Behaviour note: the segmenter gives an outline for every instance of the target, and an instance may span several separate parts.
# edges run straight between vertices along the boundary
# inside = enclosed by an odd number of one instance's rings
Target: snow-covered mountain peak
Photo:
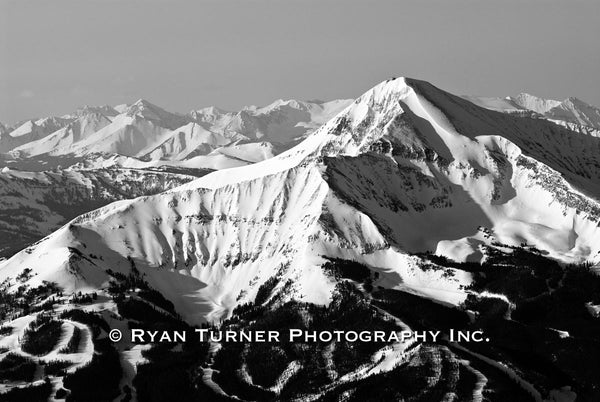
[[[561,102],[557,100],[547,99],[542,98],[523,92],[512,98],[515,103],[524,108],[530,110],[534,111],[540,114],[544,114],[554,107],[558,106]]]
[[[600,130],[600,109],[574,97],[568,98],[557,106],[549,110],[545,115],[550,118],[574,123]]]
[[[145,109],[143,108],[155,109],[160,108],[147,100],[142,98],[139,98],[128,107],[131,108],[136,108]]]
[[[17,153],[21,156],[28,156],[30,157],[45,154],[61,153],[61,151],[70,152],[74,145],[110,124],[112,122],[110,118],[106,116],[98,110],[90,108],[87,112],[83,113],[63,127],[51,133],[36,140],[30,141],[13,149],[11,153]]]
[[[444,115],[436,107],[444,103],[449,94],[424,81],[403,77],[399,77],[384,81],[372,88],[357,99],[334,119],[319,130],[338,137],[323,147],[328,157],[336,154],[347,155],[354,155],[367,150],[376,142],[385,136],[404,143],[410,145],[414,139],[401,128],[404,124],[417,125],[420,134],[427,137],[434,136],[431,141],[439,141],[439,137],[452,136],[456,134],[456,130]],[[422,126],[425,119],[428,123],[429,127]]]
[[[131,117],[140,117],[144,119],[152,121],[162,127],[174,129],[187,123],[187,118],[184,116],[169,112],[143,99],[139,99],[127,108],[123,113]]]
[[[39,119],[26,121],[13,130],[10,134],[13,138],[26,136],[28,140],[37,137],[46,135],[64,126],[74,119],[72,118],[48,117]]]
[[[465,138],[457,135],[456,131],[446,117],[441,114],[430,101],[450,95],[426,82],[403,77],[399,77],[382,82],[366,92],[295,147],[273,158],[251,165],[214,172],[186,185],[189,189],[200,187],[215,189],[273,174],[305,164],[309,164],[324,157],[357,156],[367,151],[383,138],[395,141],[403,146],[437,146],[436,152],[451,158],[447,151],[449,147],[461,154]],[[415,138],[415,132],[405,130],[405,125],[416,125],[419,138]],[[244,116],[251,116],[247,111]]]
[[[498,241],[508,244],[528,243],[565,262],[598,261],[600,206],[589,194],[599,194],[599,140],[590,136],[574,136],[571,131],[540,118],[526,118],[490,111],[420,80],[397,78],[380,83],[349,104],[335,104],[333,117],[289,150],[256,164],[217,171],[159,195],[114,204],[83,215],[35,246],[0,265],[0,269],[15,276],[24,264],[42,273],[35,280],[60,280],[65,289],[80,286],[65,273],[74,270],[95,286],[105,280],[103,269],[129,269],[128,257],[133,258],[155,287],[172,297],[177,306],[190,320],[220,317],[238,303],[252,299],[255,288],[282,267],[308,300],[327,302],[329,287],[319,268],[320,256],[347,257],[398,272],[405,286],[428,287],[410,272],[406,254],[431,250],[458,260],[478,261],[485,257],[481,250],[489,243],[477,227],[487,227]],[[277,107],[263,114],[258,109],[229,114],[216,124],[185,123],[173,130],[155,131],[161,143],[142,141],[142,133],[152,129],[124,113],[84,142],[97,151],[97,144],[119,144],[119,153],[159,159],[199,157],[188,153],[188,149],[206,147],[207,157],[248,157],[243,147],[252,144],[254,152],[263,148],[264,141],[255,141],[259,134],[268,137],[283,133],[291,138],[310,132],[300,124],[316,121],[311,116],[326,116],[327,105],[308,104],[309,110],[279,115]],[[198,281],[191,300],[171,290],[183,280]],[[72,250],[104,256],[104,260],[76,259]],[[53,267],[47,268],[47,255],[61,248]],[[448,297],[457,302],[465,294],[453,287]],[[229,144],[229,133],[245,137],[244,142]],[[131,139],[141,140],[133,150]],[[324,284],[315,291],[314,283]]]
[[[497,98],[491,97],[465,96],[462,97],[484,108],[510,114],[528,117],[545,118],[561,125],[566,126],[575,131],[594,136],[598,136],[597,130],[600,130],[600,109],[585,102],[575,97],[569,97],[562,101],[550,99],[546,99],[526,93],[521,93],[514,97]]]
[[[16,128],[10,133],[12,137],[17,137],[25,135],[34,131],[37,127],[35,121],[31,120],[29,120],[20,125]]]
[[[35,120],[29,120],[22,123],[5,135],[0,138],[0,153],[7,152],[17,147],[30,142],[39,140],[45,137],[67,125],[75,119],[68,117],[48,117]]]
[[[150,115],[154,114],[154,117],[158,117],[158,115],[163,113],[167,113],[166,111],[153,104],[146,100],[141,98],[136,101],[127,107],[127,109],[123,112],[132,116],[136,114],[145,114]]]

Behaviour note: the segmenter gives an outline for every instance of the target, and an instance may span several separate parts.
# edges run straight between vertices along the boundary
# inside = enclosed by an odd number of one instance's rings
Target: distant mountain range
[[[525,93],[521,93],[515,97],[510,96],[503,98],[488,97],[462,96],[466,99],[478,105],[488,109],[508,113],[527,113],[533,116],[543,117],[553,121],[559,124],[568,125],[572,128],[576,128],[580,130],[586,130],[592,135],[598,136],[600,128],[600,109],[584,102],[574,97],[570,97],[562,101],[545,99],[541,98]]]
[[[239,166],[268,158],[295,144],[307,134],[324,123],[349,104],[349,100],[327,102],[277,101],[265,107],[248,107],[238,112],[227,112],[214,107],[197,110],[184,115],[171,113],[142,99],[130,105],[82,108],[72,115],[27,121],[12,130],[5,129],[0,138],[0,153],[8,154],[17,167],[21,160],[34,158],[48,160],[57,157],[93,161],[97,165],[104,165],[105,160],[114,160],[116,164],[139,167],[147,167],[167,164],[199,168],[218,168]],[[111,159],[116,154],[119,158]]]

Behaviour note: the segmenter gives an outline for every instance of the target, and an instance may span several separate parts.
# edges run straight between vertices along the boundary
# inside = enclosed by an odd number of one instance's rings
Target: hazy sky
[[[600,106],[600,1],[519,0],[515,1],[472,0],[364,1],[342,0],[192,0],[188,1],[114,0],[0,0],[0,121],[11,123],[29,117],[65,114],[82,105],[129,103],[143,97],[169,110],[184,112],[211,104],[232,110],[247,104],[266,104],[278,98],[316,99],[353,98],[390,76],[407,76],[424,79],[456,94],[508,95],[526,91],[545,97],[564,98],[572,95]]]

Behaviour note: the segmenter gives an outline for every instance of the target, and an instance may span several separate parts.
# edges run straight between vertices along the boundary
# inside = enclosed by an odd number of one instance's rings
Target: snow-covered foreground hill
[[[26,265],[37,273],[31,284],[54,281],[68,291],[99,288],[107,284],[106,269],[128,271],[131,257],[147,276],[150,284],[168,297],[191,323],[227,316],[236,305],[253,299],[257,288],[277,271],[293,282],[296,298],[327,304],[332,286],[319,269],[323,255],[356,259],[380,270],[382,285],[406,287],[454,305],[464,300],[463,286],[469,283],[469,273],[459,272],[451,280],[443,279],[441,271],[422,272],[410,253],[432,251],[459,261],[481,261],[485,244],[530,245],[563,262],[600,262],[600,205],[596,200],[600,193],[600,141],[595,137],[574,135],[571,131],[546,121],[491,112],[420,81],[398,78],[375,86],[297,146],[273,158],[252,165],[214,172],[180,187],[155,196],[117,202],[81,216],[40,242],[0,264],[1,277],[15,277]],[[91,254],[104,257],[100,260],[89,258]]]

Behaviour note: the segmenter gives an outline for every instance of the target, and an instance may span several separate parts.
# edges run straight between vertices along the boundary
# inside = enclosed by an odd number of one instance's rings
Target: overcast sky
[[[213,104],[231,110],[247,104],[266,104],[278,98],[314,99],[353,98],[390,76],[406,76],[423,79],[456,94],[509,95],[524,91],[546,97],[563,98],[571,95],[600,106],[600,1],[519,0],[515,1],[472,0],[364,1],[342,0],[194,0],[187,1],[117,0],[0,0],[0,121],[10,123],[30,117],[67,114],[82,105],[121,104],[144,98],[169,110],[183,112]]]

